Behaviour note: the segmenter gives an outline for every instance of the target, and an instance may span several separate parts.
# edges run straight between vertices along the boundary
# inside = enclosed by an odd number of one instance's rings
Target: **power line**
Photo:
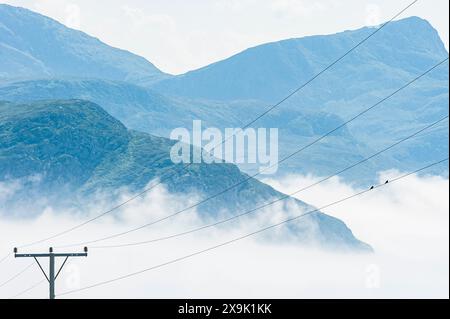
[[[1,288],[9,283],[24,273],[33,266],[34,262],[27,266],[22,270],[16,274],[12,276],[12,277],[1,284],[0,283],[0,288]]]
[[[173,235],[167,236],[145,241],[116,245],[96,246],[90,247],[94,249],[118,248],[148,244],[175,238],[190,234],[209,228],[217,226],[251,213],[279,202],[328,180],[365,162],[373,158],[414,137],[449,118],[448,115],[432,123],[410,135],[381,150],[366,158],[343,169],[319,181],[298,190],[287,195],[285,195],[273,201],[238,215],[233,216],[224,220],[197,228],[192,230],[179,233]],[[14,279],[27,270],[27,268],[0,286],[1,287]]]
[[[238,215],[233,216],[224,220],[220,221],[191,230],[167,236],[145,241],[124,244],[116,245],[92,246],[93,249],[118,248],[141,245],[162,241],[186,235],[219,225],[252,213],[256,211],[274,204],[306,190],[326,181],[347,171],[383,153],[404,142],[437,125],[450,117],[448,115],[424,127],[410,135],[373,154],[370,156],[343,169],[327,177],[287,195],[285,195],[273,201]],[[0,288],[18,277],[30,268],[28,267],[0,285]],[[2,259],[6,259],[10,254],[9,254]]]
[[[5,255],[5,256],[0,259],[0,264],[7,260],[7,258],[11,256],[12,253],[9,253]]]
[[[14,299],[20,296],[21,296],[31,290],[37,287],[43,283],[47,281],[47,278],[46,278],[34,284],[28,288],[9,298],[7,299]],[[67,263],[67,264],[70,263],[70,259]],[[61,266],[60,271],[62,268]],[[67,259],[66,260],[67,262]],[[59,272],[58,273],[59,275]]]
[[[46,279],[42,279],[42,280],[34,284],[28,288],[9,298],[10,299],[14,299],[19,297],[32,290],[40,285],[46,281]]]
[[[130,230],[121,232],[111,235],[92,240],[69,245],[57,246],[59,248],[64,248],[90,244],[115,238],[134,232],[153,225],[166,220],[182,213],[196,207],[233,189],[249,180],[254,178],[275,165],[279,165],[289,159],[319,142],[325,138],[363,115],[381,104],[393,96],[409,86],[429,73],[447,61],[448,61],[448,57],[447,57],[424,72],[411,80],[382,99],[371,106],[358,113],[348,120],[339,125],[313,141],[290,154],[277,162],[254,174],[248,176],[239,182],[228,187],[219,192],[204,199],[190,206],[171,214],[153,221],[131,229]]]
[[[426,126],[412,134],[369,156],[337,172],[314,183],[286,195],[284,195],[268,203],[263,204],[263,205],[252,209],[245,212],[211,224],[206,225],[187,231],[179,233],[150,240],[114,245],[91,246],[92,249],[100,249],[117,248],[142,245],[158,242],[183,236],[190,234],[209,228],[214,227],[250,214],[263,208],[267,207],[284,200],[324,182],[349,170],[368,161],[377,156],[414,137],[449,118],[448,115]]]
[[[395,182],[439,164],[448,161],[448,158],[446,158],[428,165],[409,173],[407,173],[391,180],[390,180],[388,184],[384,183],[373,186],[371,189],[362,191],[314,210],[308,212],[285,220],[281,222],[262,228],[258,230],[211,247],[207,248],[179,258],[147,268],[118,277],[80,288],[64,292],[58,295],[61,296],[67,295],[104,285],[125,279],[150,271],[164,267],[205,253],[253,236],[274,228],[296,220],[324,209],[338,204],[369,192],[375,189],[380,188],[386,185],[390,185]]]
[[[248,127],[270,112],[292,96],[297,93],[339,62],[381,30],[416,3],[419,0],[415,0],[408,5],[396,14],[389,20],[377,28],[375,30],[352,47],[341,56],[334,61],[301,85],[280,101],[267,109],[253,120],[244,126],[244,128]],[[80,228],[91,222],[96,220],[118,209],[139,197],[143,195],[173,176],[178,173],[174,171],[175,172],[164,179],[165,172],[157,183],[149,187],[122,203],[86,221],[75,226],[46,238],[39,240],[18,247],[21,248],[32,246],[56,238]],[[183,170],[192,165],[192,161],[182,168]],[[218,146],[223,144],[226,140],[225,138],[221,143],[213,147],[213,149]],[[227,138],[230,138],[234,135],[232,135]],[[174,170],[173,168],[167,171]]]

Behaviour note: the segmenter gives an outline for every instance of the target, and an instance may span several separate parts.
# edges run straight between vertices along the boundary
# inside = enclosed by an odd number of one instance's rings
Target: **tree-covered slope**
[[[0,102],[0,182],[6,182],[20,179],[24,180],[30,176],[39,176],[39,182],[27,185],[25,190],[15,195],[14,203],[26,202],[30,195],[38,191],[40,196],[50,196],[60,198],[70,194],[70,198],[89,198],[90,195],[103,191],[113,194],[124,187],[133,192],[139,192],[151,181],[166,175],[168,170],[176,172],[174,176],[163,180],[163,184],[171,192],[177,194],[196,194],[201,198],[213,195],[235,184],[242,182],[239,186],[199,207],[199,211],[206,219],[218,218],[224,214],[239,214],[248,209],[282,196],[279,192],[255,179],[248,179],[235,165],[223,163],[209,164],[194,164],[185,169],[182,164],[175,164],[171,161],[169,152],[174,141],[140,132],[127,130],[120,122],[112,117],[96,104],[81,100],[57,100],[23,104]],[[311,239],[326,246],[368,250],[369,247],[356,239],[342,221],[321,213],[316,213],[286,227],[286,231],[293,233],[298,240]],[[289,205],[291,213],[300,213],[313,208],[299,200],[284,200],[283,205]],[[8,205],[8,201],[3,199],[1,205]]]

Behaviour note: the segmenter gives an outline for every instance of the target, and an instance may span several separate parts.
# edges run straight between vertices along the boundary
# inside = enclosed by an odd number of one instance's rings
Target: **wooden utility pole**
[[[55,299],[55,282],[61,271],[67,261],[69,257],[87,257],[87,253],[88,251],[87,247],[84,247],[84,253],[54,253],[52,247],[49,248],[49,253],[44,253],[22,254],[18,254],[17,248],[14,248],[14,254],[15,258],[34,258],[45,277],[49,283],[49,299]],[[44,270],[39,262],[38,257],[49,257],[49,272],[48,277]],[[55,275],[55,257],[65,257],[64,261],[59,269]]]

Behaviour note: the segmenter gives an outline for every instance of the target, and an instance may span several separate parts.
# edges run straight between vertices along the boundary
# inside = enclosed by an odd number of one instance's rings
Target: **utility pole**
[[[17,248],[14,248],[14,254],[15,258],[34,258],[45,277],[49,283],[49,299],[55,299],[55,282],[61,271],[67,261],[69,257],[87,257],[87,253],[88,251],[87,247],[84,247],[84,253],[54,253],[52,247],[49,248],[49,253],[25,254],[18,254]],[[43,269],[37,258],[41,257],[49,257],[49,274],[48,277],[46,273]],[[55,274],[55,257],[65,257],[64,261],[59,269]]]

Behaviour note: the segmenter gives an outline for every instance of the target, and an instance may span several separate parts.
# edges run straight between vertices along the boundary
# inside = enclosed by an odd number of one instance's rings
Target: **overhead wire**
[[[254,178],[275,165],[282,163],[319,142],[328,136],[347,125],[381,104],[390,98],[411,85],[443,64],[448,61],[448,57],[447,57],[436,64],[386,96],[374,104],[353,116],[336,127],[304,146],[283,158],[275,163],[252,175],[249,175],[240,181],[212,195],[205,198],[196,203],[173,213],[131,229],[95,239],[66,245],[55,246],[58,248],[64,248],[78,246],[87,245],[115,238],[123,236],[140,230],[164,221],[199,206],[204,203],[221,195]]]
[[[450,117],[447,115],[413,133],[404,138],[361,160],[320,180],[293,192],[282,196],[274,200],[252,209],[225,219],[187,231],[182,232],[149,240],[134,242],[112,245],[90,246],[91,249],[99,249],[118,248],[143,245],[158,242],[183,236],[190,234],[209,228],[217,226],[247,215],[282,201],[320,184],[347,171],[364,163],[402,143],[407,141],[417,136],[421,133],[437,125]]]
[[[374,31],[369,34],[353,46],[342,55],[335,60],[294,90],[281,100],[270,107],[262,113],[245,125],[244,128],[248,127],[280,105],[285,101],[300,91],[320,76],[342,60],[351,53],[379,32],[415,4],[419,0],[414,0],[398,12],[390,19],[378,27],[374,29]],[[115,211],[145,194],[176,174],[179,172],[175,172],[167,178],[161,176],[157,182],[121,203],[104,212],[81,223],[65,230],[39,240],[37,240],[17,247],[22,248],[33,246],[40,243],[46,242],[50,240],[64,235],[80,228],[102,217]],[[185,169],[193,164],[191,162],[181,169]],[[226,140],[223,140],[218,146],[223,144]],[[218,147],[216,145],[212,148]],[[229,136],[230,139],[233,136]],[[172,170],[170,169],[166,171]]]
[[[435,162],[405,174],[399,176],[390,180],[389,183],[381,183],[368,189],[362,191],[313,210],[290,218],[249,233],[199,251],[150,267],[111,279],[99,282],[83,287],[60,293],[58,296],[63,296],[83,291],[108,284],[126,279],[132,277],[157,269],[206,253],[242,240],[264,232],[266,231],[294,221],[327,208],[341,203],[369,192],[372,192],[376,189],[390,185],[398,181],[437,165],[445,162],[449,160],[447,157],[443,159]]]

